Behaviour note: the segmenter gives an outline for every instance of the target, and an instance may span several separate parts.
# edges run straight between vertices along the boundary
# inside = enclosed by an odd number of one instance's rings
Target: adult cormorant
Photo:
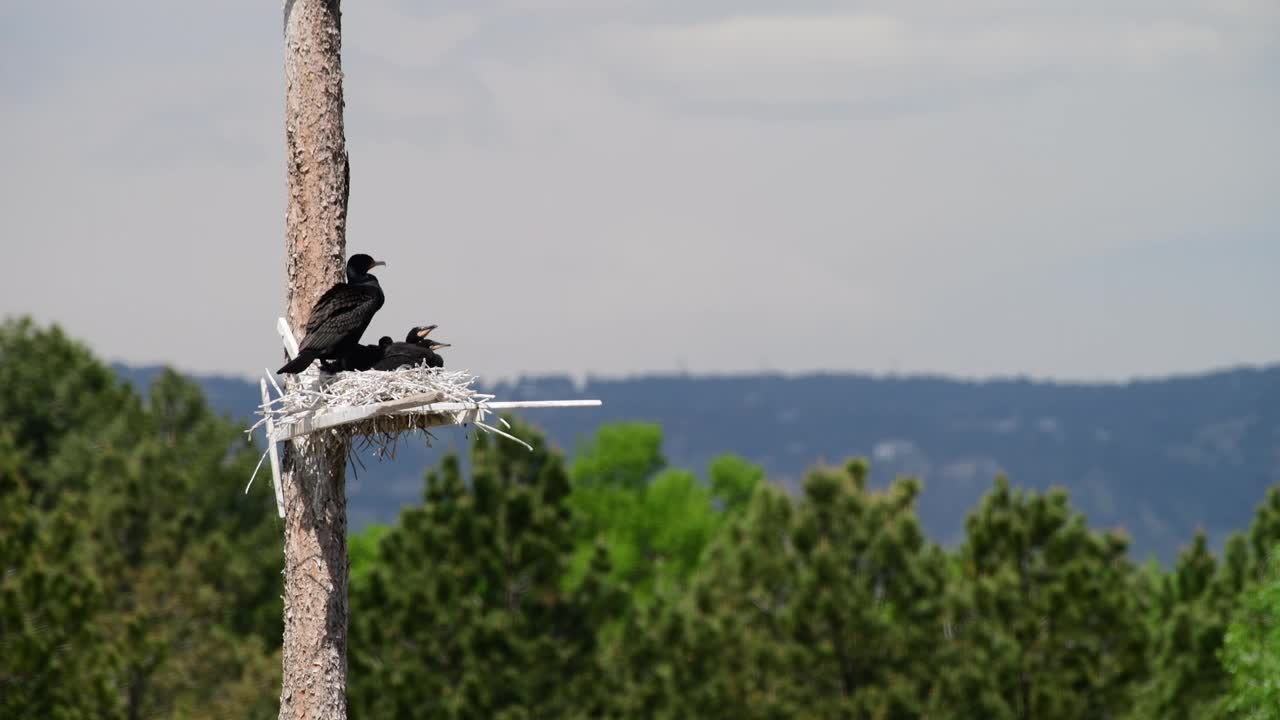
[[[279,369],[276,373],[298,373],[304,370],[315,360],[338,360],[344,357],[358,342],[374,315],[383,305],[385,298],[377,278],[370,273],[371,268],[386,265],[365,254],[356,254],[349,259],[346,266],[347,282],[337,284],[324,293],[314,305],[306,327],[306,334],[300,345],[298,356]]]
[[[422,327],[416,327],[410,330],[404,342],[392,343],[384,348],[383,357],[373,367],[379,370],[389,370],[425,364],[429,367],[444,368],[443,358],[434,351],[438,348],[449,347],[449,343],[442,343],[426,337],[436,325]]]

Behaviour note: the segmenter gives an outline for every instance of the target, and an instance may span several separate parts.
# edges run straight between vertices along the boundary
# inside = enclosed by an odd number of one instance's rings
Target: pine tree
[[[1139,688],[1139,702],[1133,717],[1161,717],[1173,720],[1217,717],[1216,708],[1226,688],[1227,677],[1218,656],[1233,601],[1225,592],[1217,565],[1203,533],[1197,533],[1191,545],[1180,554],[1176,565],[1157,587],[1148,622],[1151,638],[1149,677]]]
[[[77,519],[77,509],[70,502],[50,510],[39,510],[34,503],[35,495],[22,469],[30,460],[16,448],[11,432],[0,431],[0,527],[5,528],[0,534],[0,718],[121,718],[123,709],[114,686],[116,660],[95,621],[108,602],[105,590],[92,574],[82,525]]]
[[[1126,556],[1126,541],[1116,534],[1091,532],[1082,516],[1071,509],[1066,492],[1056,489],[1045,494],[1011,489],[1002,477],[966,521],[966,541],[958,552],[959,571],[951,598],[951,662],[946,663],[943,688],[935,698],[936,708],[958,718],[1114,717],[1130,708],[1132,683],[1141,671],[1146,641],[1133,591],[1136,575]]]
[[[13,583],[9,617],[65,617],[71,638],[47,649],[60,654],[68,648],[106,676],[111,698],[97,698],[94,680],[85,680],[85,697],[101,705],[106,716],[116,707],[129,716],[173,715],[187,708],[221,707],[241,717],[274,702],[276,672],[257,667],[280,645],[279,536],[270,489],[263,484],[248,498],[238,491],[259,456],[238,426],[213,414],[195,385],[168,372],[152,385],[146,400],[119,382],[85,349],[55,329],[43,330],[21,319],[0,326],[0,356],[20,364],[0,363],[0,373],[24,386],[0,386],[0,430],[9,450],[5,527],[29,527],[30,535],[15,535],[3,558]],[[60,675],[57,684],[76,687],[76,665],[49,657],[46,670]],[[30,604],[30,592],[39,587],[62,589],[41,595],[38,607]],[[34,708],[44,707],[36,696],[27,697]]]
[[[1262,581],[1250,587],[1241,598],[1225,636],[1221,658],[1230,675],[1230,687],[1221,706],[1226,716],[1248,720],[1280,720],[1280,545],[1270,554],[1268,571]]]
[[[627,657],[621,668],[628,692],[620,698],[619,716],[737,718],[831,717],[918,718],[931,691],[942,634],[945,563],[942,553],[925,539],[912,510],[919,485],[913,481],[898,482],[884,494],[866,491],[866,464],[853,461],[841,470],[819,469],[808,475],[803,499],[797,504],[768,485],[757,488],[744,516],[727,527],[710,546],[688,597],[664,597],[665,604],[629,622]]]
[[[514,422],[514,432],[535,446],[532,453],[513,443],[479,434],[473,443],[470,484],[464,483],[456,456],[446,456],[439,471],[429,473],[424,506],[407,510],[378,546],[378,562],[353,595],[350,711],[354,717],[440,718],[593,717],[605,698],[599,686],[597,631],[620,601],[607,582],[608,566],[601,554],[574,591],[563,590],[574,543],[574,528],[566,500],[570,485],[561,460],[530,427]]]
[[[258,455],[240,428],[213,415],[196,386],[168,371],[152,384],[145,402],[135,399],[118,410],[122,421],[96,437],[66,443],[67,464],[80,468],[93,491],[89,496],[98,554],[97,571],[113,589],[111,606],[101,620],[113,633],[122,661],[121,687],[132,715],[169,715],[182,706],[200,707],[224,694],[224,685],[241,678],[241,666],[227,659],[269,655],[280,645],[280,530],[266,482],[249,498],[236,490],[255,467]],[[277,671],[271,670],[258,677],[261,704],[276,695]]]

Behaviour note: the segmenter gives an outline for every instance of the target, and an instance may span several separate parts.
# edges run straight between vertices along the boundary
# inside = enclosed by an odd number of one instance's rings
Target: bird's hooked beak
[[[432,347],[433,349],[438,348],[450,347],[452,345],[449,343],[445,343],[441,342],[433,341]]]
[[[430,333],[432,331],[438,327],[438,325],[433,324],[431,325],[423,326],[416,333],[419,338],[426,338]]]
[[[385,267],[387,262],[375,260],[370,266],[369,270],[378,267]]]

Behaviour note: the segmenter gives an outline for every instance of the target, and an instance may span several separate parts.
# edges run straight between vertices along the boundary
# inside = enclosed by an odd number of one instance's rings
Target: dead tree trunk
[[[347,634],[348,620],[345,471],[348,442],[321,432],[285,445],[282,485],[286,507],[285,538],[283,673],[280,720],[338,720],[346,718]],[[350,170],[345,149],[341,61],[340,0],[285,0],[286,152],[288,197],[287,230],[288,320],[300,340],[313,303],[343,275]]]

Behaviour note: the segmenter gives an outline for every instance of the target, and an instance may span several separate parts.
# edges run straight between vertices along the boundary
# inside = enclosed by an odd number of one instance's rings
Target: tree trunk
[[[345,466],[349,443],[325,432],[285,444],[282,485],[286,508],[285,535],[283,679],[279,717],[283,720],[338,720],[346,717],[347,633],[348,625]],[[288,201],[287,227],[288,319],[299,341],[315,300],[343,276],[349,173],[344,137],[340,18],[340,0],[285,0],[286,143]]]

